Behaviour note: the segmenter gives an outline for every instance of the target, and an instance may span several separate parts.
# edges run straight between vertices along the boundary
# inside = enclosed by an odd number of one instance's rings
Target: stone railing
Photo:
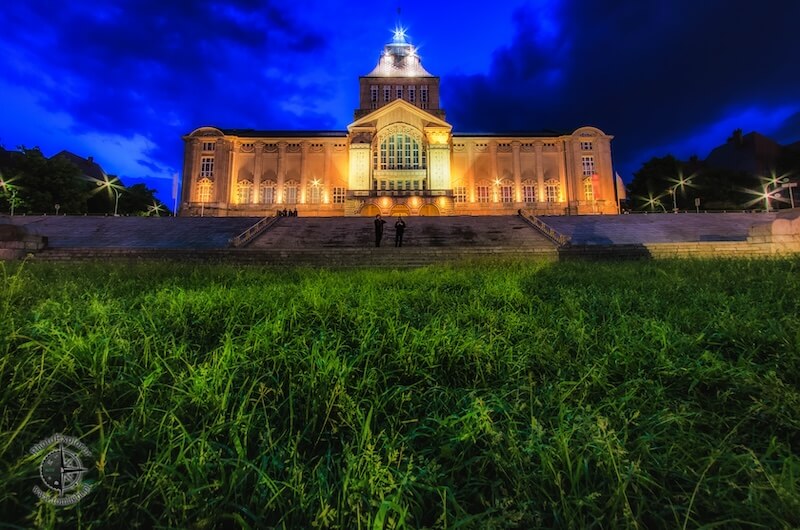
[[[275,223],[276,223],[279,217],[264,217],[241,233],[230,240],[230,246],[237,248],[244,247],[256,237],[262,233]]]
[[[570,237],[560,233],[542,221],[542,220],[526,210],[519,210],[519,213],[523,219],[542,234],[560,247],[565,247],[570,245]]]

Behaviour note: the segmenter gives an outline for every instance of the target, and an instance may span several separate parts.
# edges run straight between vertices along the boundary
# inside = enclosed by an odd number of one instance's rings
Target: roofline
[[[233,136],[251,138],[269,137],[284,138],[305,138],[310,136],[335,138],[347,136],[347,131],[331,130],[266,130],[244,129],[219,129],[226,136]]]
[[[517,138],[528,137],[546,137],[550,138],[564,136],[571,136],[573,132],[566,132],[547,130],[549,131],[520,131],[498,132],[453,132],[452,137],[490,137],[494,138],[501,137],[513,137]]]

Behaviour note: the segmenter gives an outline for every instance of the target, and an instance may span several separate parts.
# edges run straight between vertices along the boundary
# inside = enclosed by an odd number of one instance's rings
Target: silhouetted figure
[[[400,216],[395,224],[395,247],[402,247],[403,236],[406,225]]]
[[[293,216],[296,217],[298,216],[298,212],[296,208],[296,206],[293,211]]]
[[[383,234],[384,224],[386,224],[386,221],[382,219],[380,214],[377,214],[374,222],[375,226],[375,246],[379,248]]]
[[[285,218],[286,217],[288,216],[288,212],[286,208],[284,208],[282,214]]]

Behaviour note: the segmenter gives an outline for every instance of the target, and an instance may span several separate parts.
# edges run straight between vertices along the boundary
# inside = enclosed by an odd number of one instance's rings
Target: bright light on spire
[[[406,28],[398,25],[393,31],[393,43],[406,43]]]

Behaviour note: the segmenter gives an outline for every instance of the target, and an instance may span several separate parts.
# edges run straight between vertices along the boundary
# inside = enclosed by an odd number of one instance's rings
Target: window
[[[320,185],[311,184],[309,191],[309,196],[308,202],[311,204],[319,204],[321,201],[321,189]]]
[[[201,157],[201,165],[200,178],[212,178],[214,175],[214,157]]]
[[[370,99],[371,103],[377,103],[378,101],[378,87],[374,85],[370,86]]]
[[[253,184],[248,180],[242,180],[238,182],[237,191],[237,204],[249,204],[251,201],[252,192],[252,188]]]
[[[536,185],[533,181],[527,180],[522,183],[523,201],[526,203],[532,203],[536,202]]]
[[[403,87],[401,86],[397,86],[396,89],[396,99],[402,99],[403,93]]]
[[[202,150],[205,151],[215,151],[216,143],[217,142],[203,142],[202,145]]]
[[[558,182],[554,180],[550,180],[545,183],[545,200],[550,203],[559,202],[560,186]]]
[[[420,98],[421,108],[426,109],[428,108],[428,85],[424,85],[420,87]]]
[[[263,204],[275,204],[275,181],[266,181],[261,183],[261,195],[260,199]]]
[[[594,198],[594,192],[592,179],[591,177],[587,177],[583,179],[583,183],[584,195],[586,201],[592,201]]]
[[[505,203],[509,203],[513,202],[513,186],[508,183],[503,183],[500,188],[500,198],[501,202]]]
[[[424,169],[426,166],[426,156],[425,151],[420,144],[419,140],[405,133],[399,133],[387,137],[383,139],[379,146],[379,156],[373,155],[373,160],[375,163],[375,169],[385,170],[404,169]]]
[[[297,204],[298,186],[295,181],[290,181],[285,184],[286,197],[284,202],[287,204]]]
[[[581,150],[585,151],[589,151],[592,150],[592,142],[590,141],[582,141],[581,140],[580,145]]]
[[[241,146],[244,149],[253,149],[254,145],[254,143],[250,142],[246,143],[242,143]]]
[[[390,101],[391,90],[390,86],[385,86],[383,87],[384,97],[384,102],[386,102]]]
[[[479,184],[477,187],[477,202],[482,203],[488,203],[490,199],[490,188],[488,184]]]
[[[408,101],[411,103],[415,103],[416,93],[416,88],[413,86],[408,86],[407,90],[408,94]]]
[[[199,181],[198,186],[198,200],[203,203],[211,201],[212,199],[213,183],[209,179],[205,178]]]
[[[454,203],[464,203],[467,201],[466,188],[467,187],[461,186],[454,188]]]
[[[595,172],[594,157],[590,155],[586,156],[582,156],[583,176],[592,176]]]
[[[333,203],[338,204],[343,204],[345,201],[345,187],[333,187]]]

